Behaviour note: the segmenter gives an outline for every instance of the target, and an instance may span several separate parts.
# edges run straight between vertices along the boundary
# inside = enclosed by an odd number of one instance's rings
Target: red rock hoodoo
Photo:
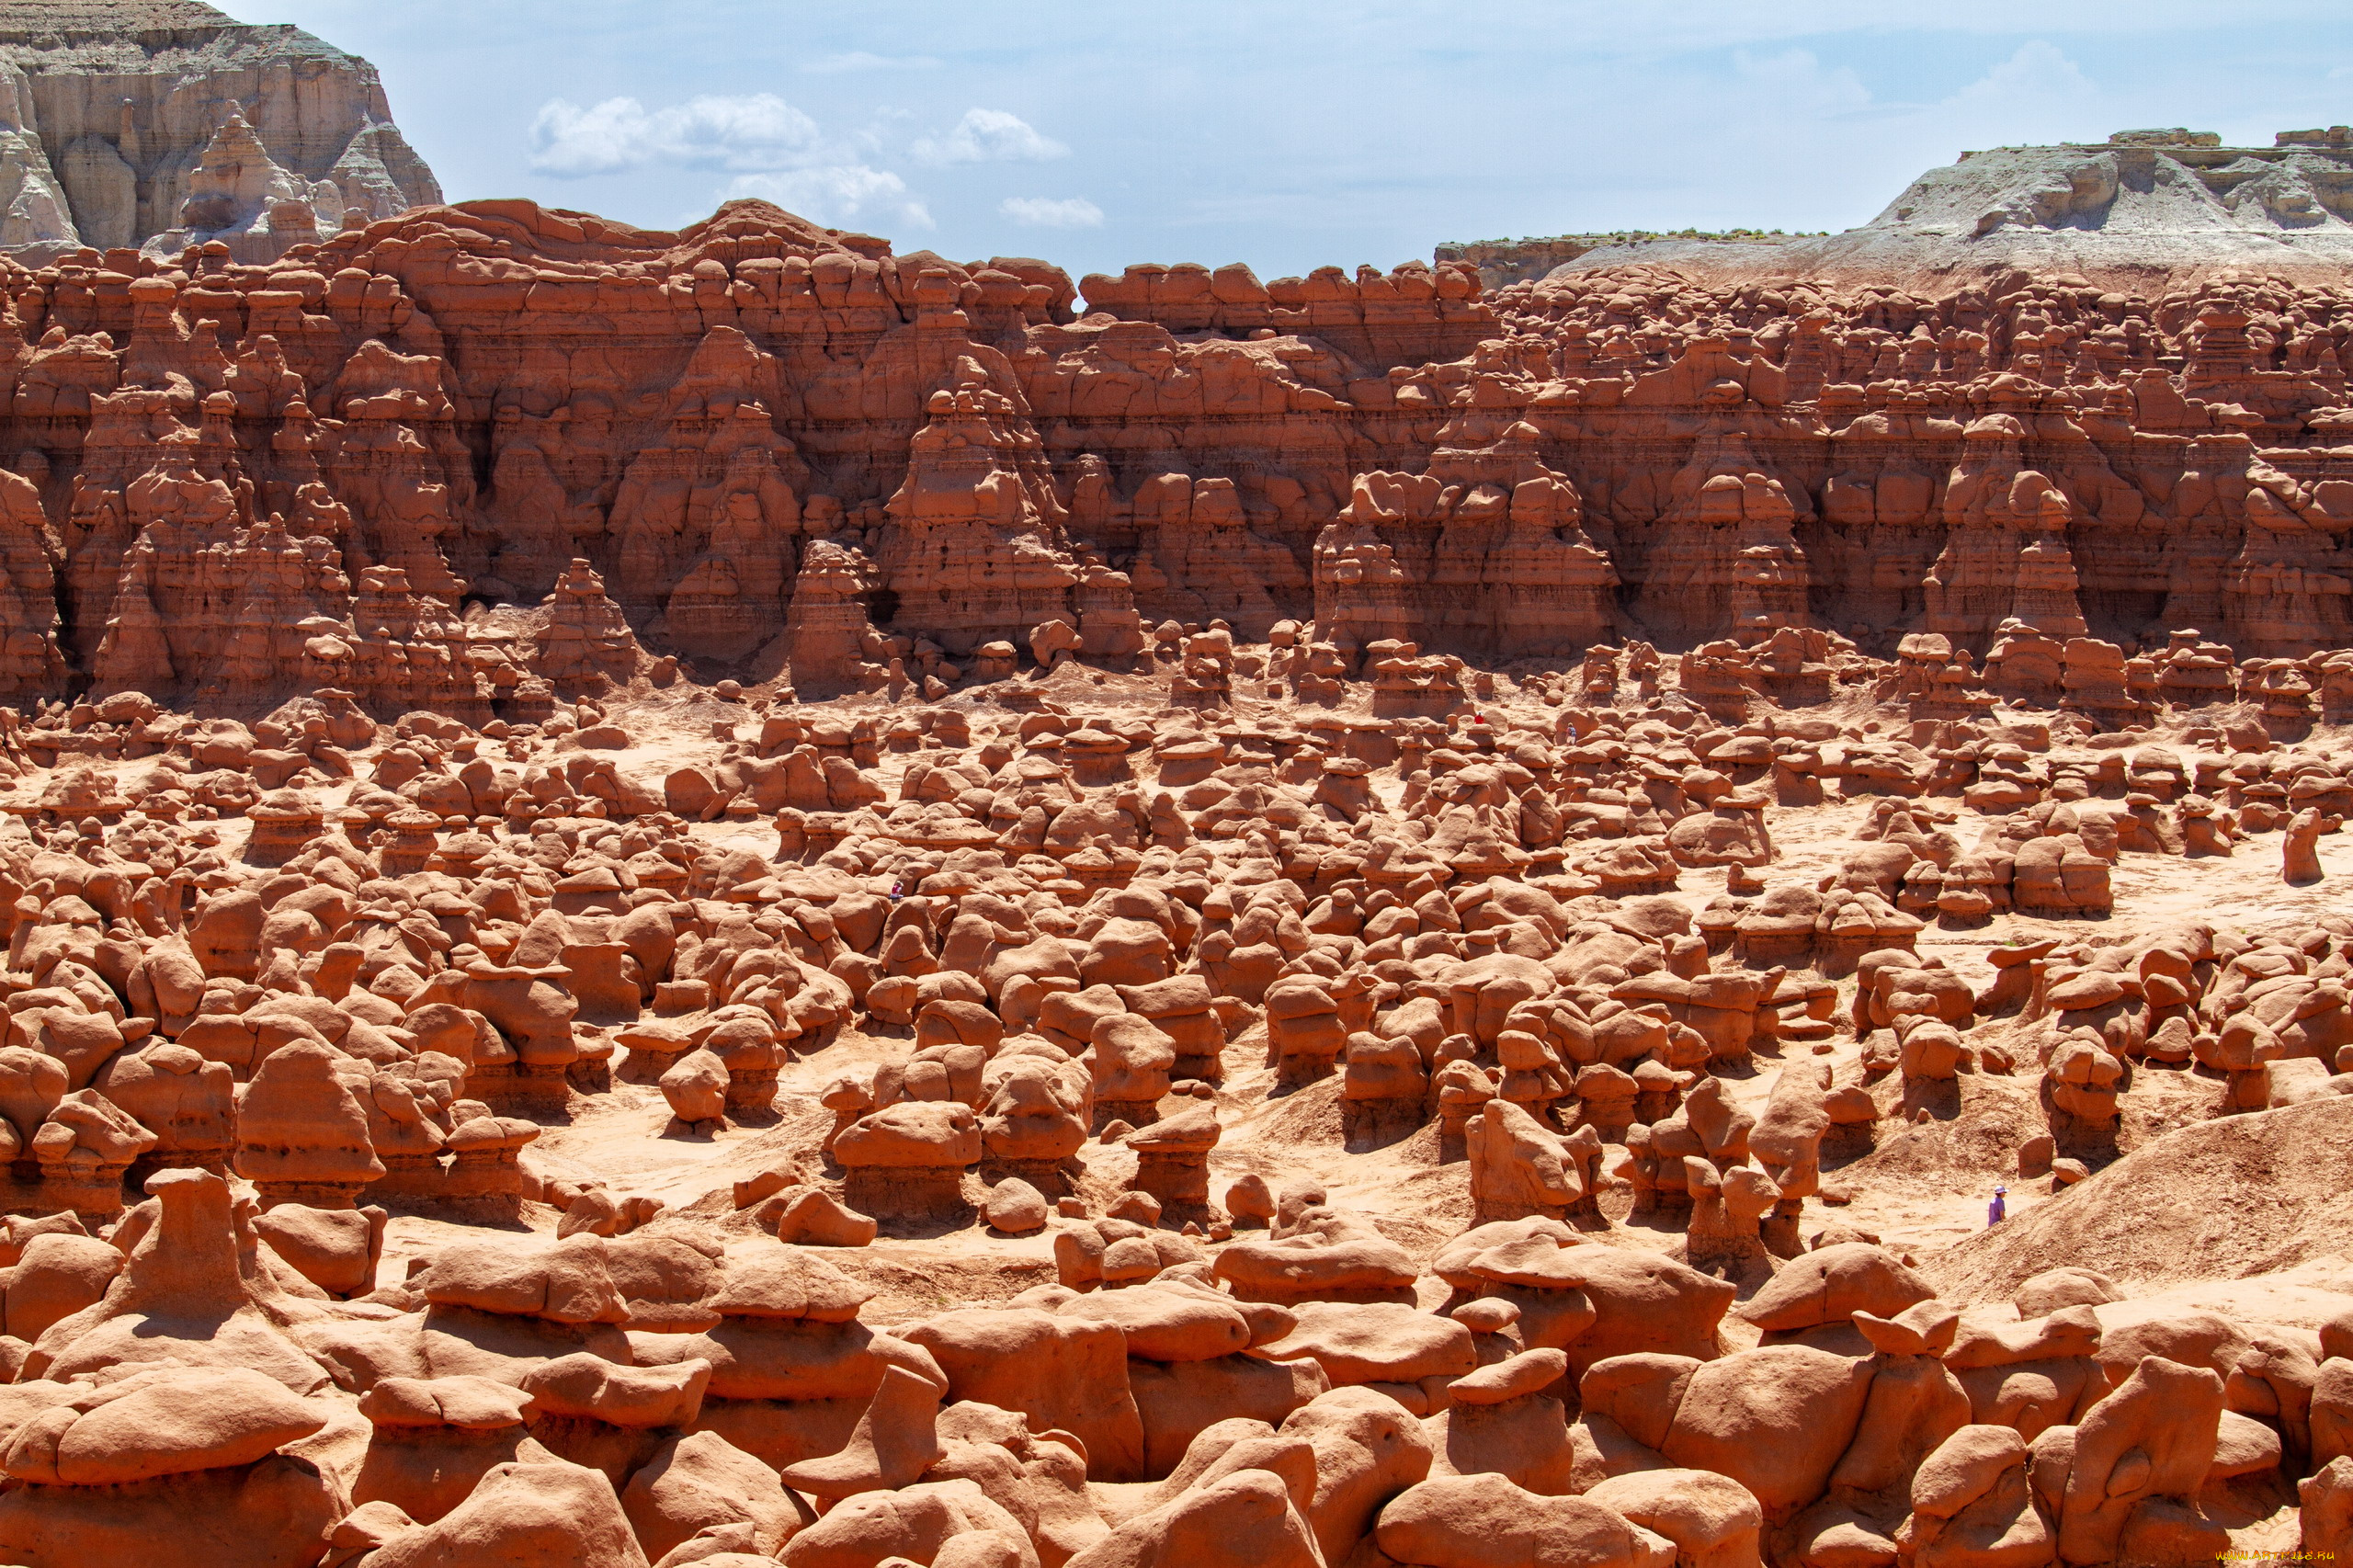
[[[1076,283],[1043,261],[949,262],[742,201],[676,234],[496,200],[217,237],[0,260],[0,1562],[28,1568],[2143,1568],[2353,1547],[2353,922],[2335,902],[2353,797],[2353,305],[2333,252],[2255,233],[2344,226],[2341,132],[2256,152],[2140,137],[1935,176],[1911,225],[1786,265],[1595,249],[1491,292],[1468,261],[1260,281],[1245,267],[1150,267]],[[2169,251],[2141,177],[2234,216],[2246,244]],[[2086,179],[2035,199],[2052,160]]]

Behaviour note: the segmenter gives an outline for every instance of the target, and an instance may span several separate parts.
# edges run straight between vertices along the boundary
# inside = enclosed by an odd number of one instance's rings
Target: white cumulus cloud
[[[721,194],[722,198],[751,197],[769,200],[800,215],[831,227],[846,226],[873,216],[891,217],[913,227],[929,229],[936,225],[923,203],[911,198],[900,176],[860,164],[838,164],[769,173],[739,176]]]
[[[968,109],[957,125],[942,137],[919,139],[910,149],[918,161],[938,165],[1006,161],[1040,161],[1068,156],[1070,148],[1044,135],[1014,114],[1001,110],[975,108]]]
[[[565,99],[551,99],[540,108],[530,130],[530,166],[537,172],[564,176],[594,176],[659,163],[732,169],[771,169],[789,165],[815,153],[823,140],[818,125],[808,115],[771,94],[699,97],[679,104],[649,110],[635,97],[614,97],[585,108]]]
[[[888,56],[862,51],[823,56],[804,63],[799,68],[806,74],[827,74],[881,71],[926,70],[939,68],[942,62],[938,59],[928,56]]]
[[[1016,222],[1028,226],[1060,229],[1095,228],[1102,225],[1105,215],[1099,207],[1086,199],[1008,198],[1001,202],[998,210],[1001,215]]]
[[[2097,89],[2073,60],[2045,40],[2031,40],[1948,101],[1957,103],[1982,102],[2003,104],[2024,102],[2072,101],[2090,97]]]

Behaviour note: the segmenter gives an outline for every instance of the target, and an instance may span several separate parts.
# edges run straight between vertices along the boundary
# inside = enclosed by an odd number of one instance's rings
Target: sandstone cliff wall
[[[228,704],[325,683],[393,708],[505,701],[548,675],[542,653],[490,636],[480,606],[546,602],[608,658],[684,657],[711,675],[868,679],[894,655],[932,673],[1060,616],[1108,658],[1141,649],[1140,625],[1225,619],[1248,637],[1296,619],[1349,653],[1384,637],[1490,659],[1577,657],[1594,641],[1645,637],[1670,648],[1819,627],[1886,655],[1916,631],[1981,653],[2012,631],[2148,645],[2190,627],[2259,656],[2352,645],[2345,533],[2353,528],[2353,424],[2343,360],[2353,312],[2339,290],[2226,276],[2142,296],[2065,278],[2015,276],[1941,293],[1786,282],[1704,285],[1663,267],[1585,273],[1486,295],[1467,265],[1259,281],[1245,268],[1151,267],[1083,282],[1027,258],[959,265],[741,202],[676,235],[507,201],[421,210],[248,266],[214,243],[169,262],[120,251],[0,271],[1,686],[18,698],[89,687]]]

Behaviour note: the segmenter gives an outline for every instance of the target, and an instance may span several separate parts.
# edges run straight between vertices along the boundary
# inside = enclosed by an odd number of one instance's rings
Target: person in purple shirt
[[[2000,1223],[2006,1217],[2006,1186],[1997,1184],[1988,1208],[1988,1227]]]

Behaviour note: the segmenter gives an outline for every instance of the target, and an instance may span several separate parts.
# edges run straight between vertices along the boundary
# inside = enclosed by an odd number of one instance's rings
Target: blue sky
[[[1427,255],[1436,242],[1624,228],[1838,229],[1867,221],[1919,170],[1984,145],[2099,138],[2127,126],[2185,125],[2265,146],[2278,130],[2353,121],[2353,12],[2336,0],[2097,3],[2024,0],[1915,6],[1896,0],[1176,0],[1163,5],[829,0],[215,0],[242,20],[293,22],[378,64],[398,120],[454,199],[516,195],[665,229],[706,214],[728,194],[762,195],[811,217],[958,258],[1040,255],[1080,274],[1138,261],[1247,261],[1263,277]]]

